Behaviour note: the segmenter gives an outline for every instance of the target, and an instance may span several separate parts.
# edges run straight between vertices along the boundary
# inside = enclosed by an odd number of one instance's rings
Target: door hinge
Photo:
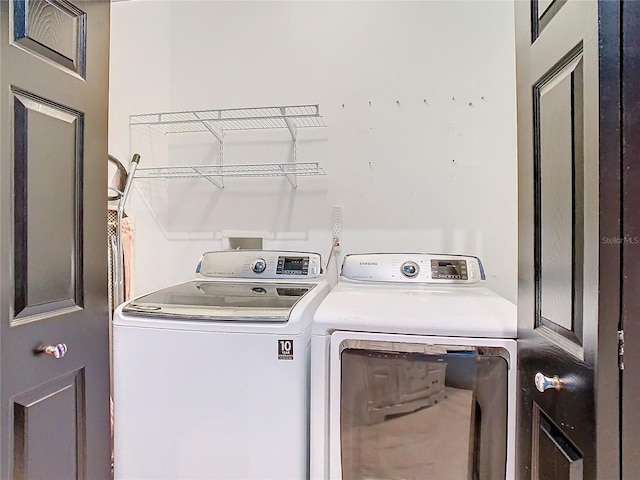
[[[619,330],[618,333],[618,359],[619,369],[624,371],[624,330]]]

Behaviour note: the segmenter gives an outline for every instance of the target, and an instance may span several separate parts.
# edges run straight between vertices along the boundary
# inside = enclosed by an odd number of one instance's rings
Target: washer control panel
[[[196,269],[196,273],[205,277],[281,279],[292,278],[313,278],[318,277],[322,274],[321,267],[321,258],[320,254],[308,252],[280,251],[272,250],[231,250],[229,251],[214,251],[204,253]]]
[[[345,256],[343,262],[341,276],[348,279],[384,282],[401,282],[459,284],[469,284],[485,280],[484,272],[481,261],[476,257],[470,256],[443,254],[415,254],[381,253],[379,254],[353,254]]]

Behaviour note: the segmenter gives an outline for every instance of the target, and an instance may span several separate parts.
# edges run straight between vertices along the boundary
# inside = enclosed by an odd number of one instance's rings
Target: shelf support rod
[[[281,164],[280,167],[284,175],[290,183],[294,189],[297,189],[297,177],[295,173],[287,173],[287,167],[291,164]],[[294,167],[295,169],[295,164]]]
[[[219,143],[219,162],[218,164],[221,170],[224,163],[223,161],[224,145],[224,131],[222,130],[218,131],[206,121],[202,121],[203,125],[212,133]],[[224,188],[224,178],[220,176],[220,184],[208,178],[207,179],[216,185],[220,188]]]
[[[296,162],[297,135],[297,131],[296,127],[292,121],[286,115],[286,111],[285,107],[281,107],[281,113],[289,131],[292,138],[292,146],[290,163],[295,164]],[[285,175],[295,190],[297,187],[297,178],[295,174],[287,173],[285,171]]]
[[[224,139],[224,135],[222,131],[219,132],[207,122],[203,120],[203,125],[214,135],[219,142],[223,143]]]
[[[192,167],[192,168],[196,173],[204,178],[208,181],[216,186],[221,189],[223,189],[225,185],[221,182],[216,181],[212,176],[202,172],[197,168],[196,167]],[[222,180],[222,177],[219,178]]]
[[[284,108],[283,110],[283,114],[284,120],[288,128],[292,138],[293,142],[295,142],[297,138],[297,131],[295,126],[291,120],[291,119],[285,116],[284,115]]]

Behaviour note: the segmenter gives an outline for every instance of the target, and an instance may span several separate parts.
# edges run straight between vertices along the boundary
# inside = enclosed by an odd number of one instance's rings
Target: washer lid
[[[122,311],[128,315],[191,320],[216,321],[273,322],[287,322],[294,306],[304,295],[314,288],[314,284],[264,283],[235,283],[199,281],[191,281],[151,293],[137,298],[124,305]]]

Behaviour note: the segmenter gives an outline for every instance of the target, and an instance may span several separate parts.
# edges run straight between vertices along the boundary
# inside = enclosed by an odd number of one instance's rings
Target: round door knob
[[[562,382],[558,376],[550,377],[546,376],[540,372],[537,372],[534,378],[534,382],[536,387],[538,391],[542,393],[551,388],[558,390],[562,389]]]
[[[66,344],[62,343],[56,345],[42,346],[37,349],[37,353],[42,353],[50,355],[57,359],[64,357],[68,350]]]

